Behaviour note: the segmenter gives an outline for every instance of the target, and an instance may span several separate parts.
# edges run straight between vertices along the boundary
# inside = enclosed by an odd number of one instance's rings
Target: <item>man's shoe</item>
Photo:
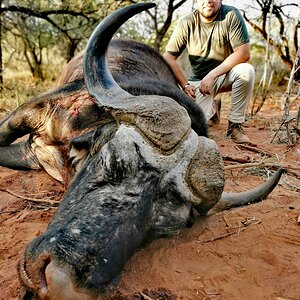
[[[235,143],[240,144],[253,144],[244,131],[241,123],[234,123],[230,121],[229,122],[227,133],[227,137],[231,137],[231,138]]]

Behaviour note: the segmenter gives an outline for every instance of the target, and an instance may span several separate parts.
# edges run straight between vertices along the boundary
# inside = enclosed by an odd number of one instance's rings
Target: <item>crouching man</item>
[[[245,22],[240,13],[235,7],[222,4],[222,0],[197,0],[198,9],[192,13],[182,18],[173,33],[167,45],[164,57],[170,65],[174,72],[179,84],[187,95],[193,98],[205,113],[207,120],[210,120],[216,113],[214,98],[217,94],[224,92],[232,91],[231,109],[228,118],[228,125],[227,136],[237,143],[252,143],[244,131],[242,125],[245,120],[245,115],[247,106],[253,91],[254,81],[254,68],[247,62],[250,57],[250,52],[249,37]],[[186,47],[193,72],[187,80],[179,66],[177,59]]]

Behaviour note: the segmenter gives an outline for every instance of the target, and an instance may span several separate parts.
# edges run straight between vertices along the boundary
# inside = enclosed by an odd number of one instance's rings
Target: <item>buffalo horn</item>
[[[4,147],[0,147],[0,164],[1,166],[9,168],[18,170],[35,169],[41,169],[41,167],[36,156],[30,147],[29,143],[27,142],[23,142],[24,141]]]
[[[220,201],[206,214],[211,215],[218,212],[235,207],[258,202],[266,198],[272,191],[276,186],[285,170],[284,168],[279,168],[275,173],[272,177],[271,177],[264,183],[258,187],[253,189],[249,191],[237,193],[231,193],[223,192]]]
[[[89,93],[98,100],[99,105],[108,106],[117,106],[113,101],[117,102],[122,96],[128,96],[129,94],[120,87],[115,81],[112,76],[105,56],[109,44],[114,34],[121,26],[124,23],[133,16],[143,11],[151,8],[156,5],[153,3],[139,3],[128,6],[122,8],[105,18],[94,31],[88,42],[83,61],[83,65],[85,80]]]

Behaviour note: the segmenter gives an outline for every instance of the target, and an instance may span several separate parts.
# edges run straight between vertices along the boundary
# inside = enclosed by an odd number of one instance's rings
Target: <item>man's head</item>
[[[222,0],[197,0],[198,9],[201,15],[202,20],[206,22],[209,22],[213,21],[216,17],[219,11],[220,7],[222,3]]]

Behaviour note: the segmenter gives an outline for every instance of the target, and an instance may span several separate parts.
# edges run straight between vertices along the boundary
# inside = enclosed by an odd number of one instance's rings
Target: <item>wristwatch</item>
[[[190,86],[190,83],[185,83],[187,84],[183,87],[183,91],[186,87]]]

